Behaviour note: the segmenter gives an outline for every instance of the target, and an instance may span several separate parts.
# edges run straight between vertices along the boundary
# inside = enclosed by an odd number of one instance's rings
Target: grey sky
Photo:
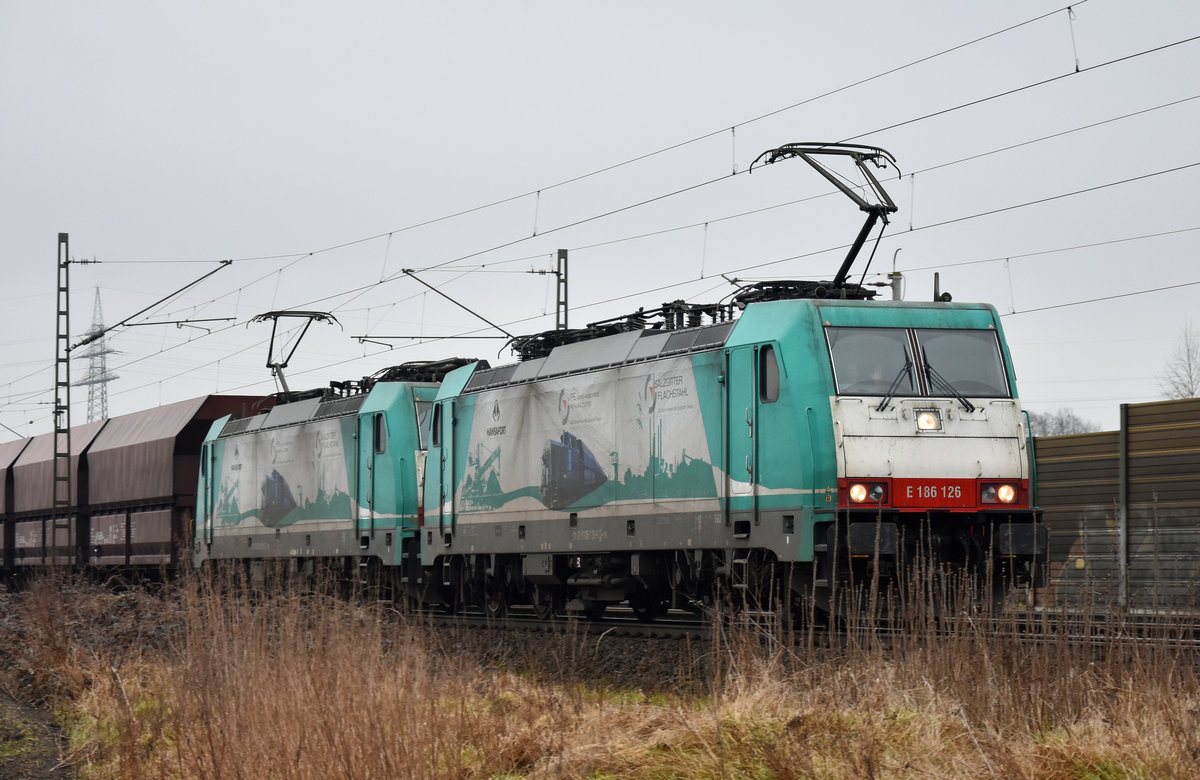
[[[1072,22],[1063,3],[857,3],[852,12],[787,2],[248,3],[0,2],[0,258],[7,282],[0,291],[0,423],[28,435],[48,430],[53,377],[55,252],[58,232],[70,232],[72,255],[102,262],[72,267],[72,331],[86,330],[99,286],[108,323],[124,318],[231,258],[239,260],[144,319],[235,318],[196,327],[131,327],[112,336],[110,413],[119,414],[208,392],[270,392],[265,325],[246,325],[252,315],[282,307],[331,310],[344,327],[314,326],[291,363],[293,388],[368,374],[388,364],[458,354],[496,359],[503,341],[358,343],[355,335],[486,333],[486,326],[401,275],[400,269],[445,265],[420,277],[515,333],[553,327],[551,277],[493,271],[545,270],[558,247],[570,248],[573,326],[673,300],[715,301],[730,291],[720,272],[744,278],[830,278],[852,238],[863,219],[847,199],[830,195],[731,219],[735,215],[820,195],[829,187],[798,160],[742,174],[759,152],[787,142],[852,140],[890,149],[905,175],[884,182],[901,207],[878,250],[871,272],[906,271],[908,299],[929,298],[934,269],[957,301],[990,301],[1003,313],[1025,405],[1038,412],[1067,407],[1105,427],[1116,427],[1118,404],[1157,398],[1156,374],[1177,340],[1200,285],[1050,310],[1045,307],[1200,281],[1190,258],[1200,225],[1191,197],[1200,178],[1199,164],[1200,40],[1144,53],[1200,34],[1200,8],[1194,2],[1077,2]],[[705,135],[705,139],[563,186],[573,178]],[[590,218],[707,181],[708,185],[601,219]],[[491,208],[405,230],[470,208],[540,190]],[[878,78],[871,78],[993,33],[993,37]],[[84,420],[86,388],[74,389],[75,416]],[[1058,137],[981,157],[985,153],[1060,133]]]

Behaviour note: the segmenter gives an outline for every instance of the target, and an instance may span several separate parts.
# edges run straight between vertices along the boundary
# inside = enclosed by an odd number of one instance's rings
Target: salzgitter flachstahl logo
[[[657,397],[655,382],[653,375],[648,375],[646,379],[646,383],[643,396],[643,400],[646,405],[646,411],[651,414],[655,408]]]

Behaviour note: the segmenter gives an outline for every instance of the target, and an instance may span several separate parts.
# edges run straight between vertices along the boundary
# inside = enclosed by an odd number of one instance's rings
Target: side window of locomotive
[[[373,432],[374,450],[376,454],[382,454],[386,452],[386,447],[387,431],[383,414],[375,414],[373,417]]]
[[[431,426],[431,446],[441,446],[442,408],[442,404],[435,404],[432,411]]]
[[[778,364],[774,348],[770,344],[761,348],[759,354],[759,389],[761,402],[769,403],[774,402],[778,399],[780,390],[780,380]]]
[[[967,396],[1010,397],[1009,385],[996,332],[991,330],[933,329],[920,329],[915,332],[925,364],[942,377],[958,392]],[[931,381],[931,387],[936,388],[939,383]]]
[[[433,403],[428,401],[415,401],[419,447],[422,451],[427,450],[429,437],[430,425]]]
[[[917,394],[910,354],[908,330],[900,328],[826,327],[826,334],[838,393],[850,395],[886,395],[908,396]]]

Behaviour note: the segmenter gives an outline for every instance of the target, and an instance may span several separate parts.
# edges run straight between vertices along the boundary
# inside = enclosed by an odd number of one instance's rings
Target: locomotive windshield
[[[927,375],[935,371],[958,393],[971,396],[996,397],[1010,397],[1009,387],[995,330],[916,329],[914,333],[921,350]]]
[[[1010,397],[1009,387],[996,333],[990,330],[883,328],[861,327],[827,327],[826,332],[838,394],[846,395],[905,396],[955,396]]]
[[[871,328],[831,327],[826,329],[839,394],[870,395],[883,395],[891,391],[892,395],[907,396],[919,394],[912,367],[910,335],[907,330],[895,328]]]

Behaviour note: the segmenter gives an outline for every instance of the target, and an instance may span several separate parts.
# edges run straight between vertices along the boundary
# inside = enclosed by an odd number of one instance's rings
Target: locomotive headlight
[[[916,414],[917,431],[937,431],[942,429],[942,423],[940,411],[935,409],[929,410],[918,410]]]
[[[863,503],[868,501],[878,503],[884,499],[885,491],[883,484],[873,484],[853,483],[849,489],[849,496],[852,503]]]
[[[981,498],[983,503],[996,503],[1011,504],[1016,500],[1017,494],[1016,488],[1010,484],[990,484],[983,487]]]

